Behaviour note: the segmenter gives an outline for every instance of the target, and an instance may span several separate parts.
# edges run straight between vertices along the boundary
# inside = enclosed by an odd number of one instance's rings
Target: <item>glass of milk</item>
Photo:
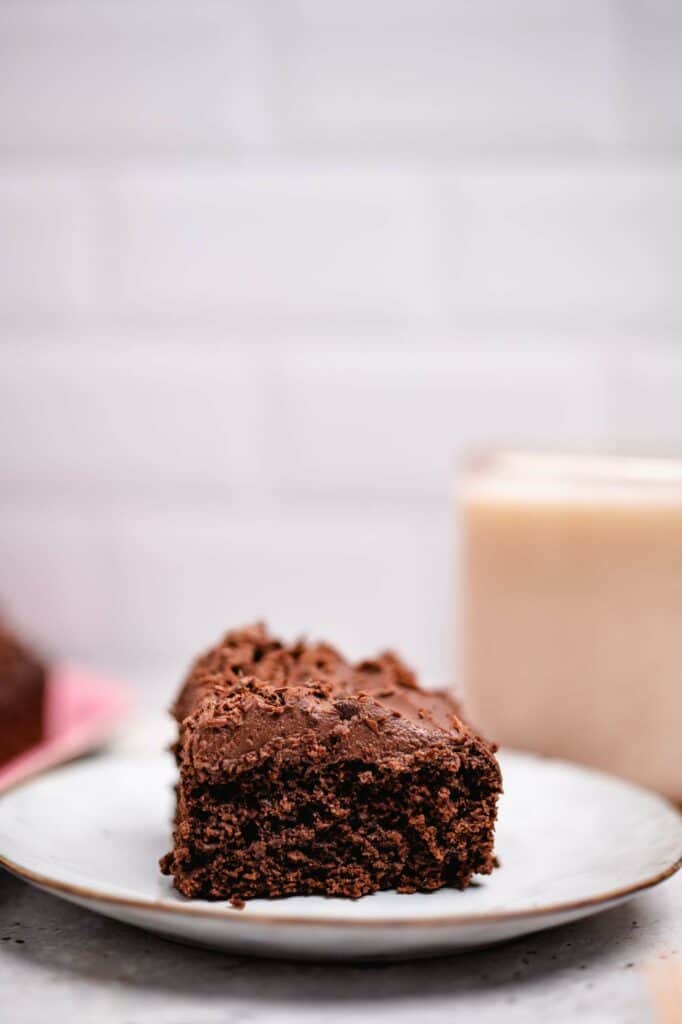
[[[682,460],[500,451],[474,460],[464,472],[458,492],[461,562],[460,676],[469,717],[488,737],[506,745],[583,762],[648,785],[682,802]]]

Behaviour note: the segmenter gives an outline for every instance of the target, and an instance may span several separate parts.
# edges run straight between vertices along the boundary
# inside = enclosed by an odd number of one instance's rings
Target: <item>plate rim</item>
[[[632,884],[580,899],[562,901],[538,907],[514,910],[444,915],[436,918],[420,916],[355,918],[248,913],[248,904],[242,909],[230,907],[227,900],[201,906],[179,897],[177,903],[159,899],[121,895],[99,891],[90,886],[61,880],[23,866],[0,852],[0,866],[25,881],[61,896],[140,911],[157,912],[189,918],[253,925],[296,927],[328,927],[360,930],[399,927],[442,928],[480,924],[497,924],[589,910],[605,909],[611,904],[625,900],[660,884],[676,874],[682,867],[682,849],[679,856],[663,869]],[[679,814],[679,809],[663,796],[637,784],[594,768],[558,758],[549,758],[529,752],[507,749],[508,754],[567,766],[629,787],[662,803],[667,809]],[[147,759],[151,754],[113,752],[102,760]],[[34,784],[51,772],[22,780],[3,795],[7,797],[24,787]],[[78,761],[62,766],[57,770],[68,770],[84,763]]]
[[[306,926],[354,929],[406,927],[439,928],[480,924],[495,924],[572,913],[576,911],[603,908],[626,899],[666,881],[682,867],[682,856],[662,871],[635,884],[583,899],[562,902],[524,910],[452,915],[435,918],[369,918],[363,919],[287,916],[246,913],[244,909],[229,908],[229,901],[218,901],[215,908],[178,903],[174,904],[148,899],[119,896],[109,893],[99,893],[84,886],[56,880],[19,866],[0,853],[0,865],[22,880],[59,894],[130,909],[163,913],[207,920],[274,926],[299,927]]]

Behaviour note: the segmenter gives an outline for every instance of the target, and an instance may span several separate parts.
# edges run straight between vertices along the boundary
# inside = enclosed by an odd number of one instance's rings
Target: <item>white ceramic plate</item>
[[[241,912],[225,904],[184,900],[158,871],[157,859],[168,849],[174,770],[169,757],[111,756],[67,766],[9,792],[0,801],[0,863],[29,882],[92,910],[180,941],[246,954],[319,959],[371,959],[420,957],[488,945],[574,920],[613,906],[672,875],[681,864],[682,820],[677,811],[657,796],[607,776],[564,763],[508,753],[501,757],[505,783],[498,828],[497,851],[502,867],[464,892],[445,890],[430,894],[379,893],[356,901],[311,897],[250,901]]]

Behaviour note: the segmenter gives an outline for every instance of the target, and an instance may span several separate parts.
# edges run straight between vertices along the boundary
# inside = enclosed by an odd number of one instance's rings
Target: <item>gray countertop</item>
[[[626,1024],[653,1020],[648,987],[648,971],[682,954],[682,874],[620,907],[580,922],[483,951],[427,961],[376,966],[339,966],[253,960],[181,946],[102,917],[41,892],[0,870],[0,983],[2,1024],[42,1024],[50,1020],[86,1021],[90,1024],[201,1024],[251,1022],[389,1022],[452,1024],[456,1021],[497,1022],[572,1021]],[[149,723],[127,732],[125,748],[150,747]],[[167,725],[155,716],[159,733],[152,744],[156,747]]]

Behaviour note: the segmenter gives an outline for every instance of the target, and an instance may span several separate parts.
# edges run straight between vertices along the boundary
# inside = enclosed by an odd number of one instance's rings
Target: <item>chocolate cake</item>
[[[0,765],[4,764],[42,739],[44,724],[44,710],[46,673],[43,664],[0,622]]]
[[[173,708],[180,730],[175,752],[179,773],[173,850],[161,860],[162,872],[173,875],[175,887],[187,897],[231,900],[236,905],[249,898],[318,894],[356,898],[378,890],[429,891],[445,886],[465,888],[474,875],[492,871],[494,827],[501,778],[493,747],[473,734],[460,718],[457,706],[448,692],[421,690],[412,674],[392,652],[351,665],[330,645],[297,643],[286,647],[260,624],[232,632],[194,664]]]

